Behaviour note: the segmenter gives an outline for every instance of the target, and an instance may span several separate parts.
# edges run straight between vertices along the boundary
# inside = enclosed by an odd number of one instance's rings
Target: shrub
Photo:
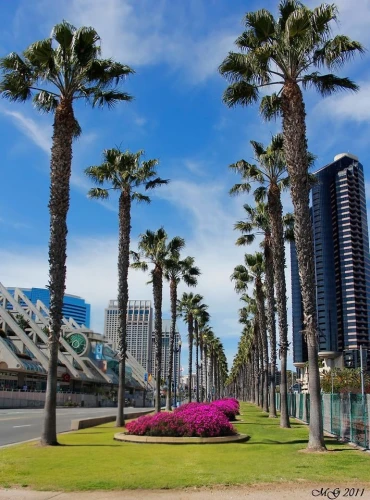
[[[198,437],[216,437],[232,435],[237,433],[226,416],[215,406],[197,403],[190,403],[179,408],[172,413],[161,412],[153,416],[143,416],[127,424],[126,429],[128,434],[153,436]]]
[[[235,420],[236,415],[240,414],[239,413],[239,403],[236,399],[232,398],[225,398],[225,399],[213,401],[209,404],[217,408],[225,414],[229,420]]]

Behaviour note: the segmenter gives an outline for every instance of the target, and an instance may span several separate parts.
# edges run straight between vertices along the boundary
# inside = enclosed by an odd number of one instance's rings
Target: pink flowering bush
[[[215,437],[226,436],[236,434],[235,430],[224,413],[214,406],[208,404],[194,403],[190,403],[180,407],[172,413],[161,412],[151,416],[143,416],[127,424],[126,429],[128,434],[155,436],[186,437]]]
[[[240,407],[239,403],[236,399],[232,398],[224,398],[226,399],[217,400],[210,403],[210,405],[216,407],[226,415],[229,420],[235,420],[236,415],[240,414],[239,413],[239,407]]]

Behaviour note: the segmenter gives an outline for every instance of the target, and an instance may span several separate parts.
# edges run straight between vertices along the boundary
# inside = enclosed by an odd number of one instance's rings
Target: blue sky
[[[265,124],[259,117],[257,108],[228,110],[222,103],[221,97],[227,83],[217,74],[217,68],[242,30],[242,18],[245,12],[263,7],[275,11],[276,1],[204,0],[140,0],[71,0],[64,2],[15,0],[0,3],[0,56],[13,51],[22,52],[31,42],[48,37],[53,25],[65,19],[76,26],[92,25],[101,36],[103,56],[110,56],[133,67],[136,72],[123,87],[136,98],[132,103],[119,105],[112,111],[93,110],[83,105],[76,106],[75,112],[84,133],[74,145],[70,211],[69,216],[67,292],[83,296],[92,306],[92,327],[102,332],[105,306],[117,295],[117,206],[115,198],[106,203],[93,202],[85,197],[90,185],[83,172],[86,167],[100,162],[102,149],[117,146],[134,151],[144,148],[147,157],[160,159],[159,174],[172,182],[153,193],[151,206],[133,206],[132,248],[136,249],[137,236],[149,228],[155,230],[163,225],[170,237],[178,235],[187,239],[186,255],[193,255],[202,272],[197,290],[208,305],[214,332],[222,339],[230,366],[235,353],[241,329],[237,321],[237,311],[240,305],[229,278],[234,266],[242,262],[244,250],[233,245],[237,235],[233,230],[233,223],[243,217],[242,203],[252,203],[251,197],[230,198],[227,191],[239,179],[226,167],[240,158],[251,160],[250,139],[267,143],[272,134],[279,130],[279,124]],[[46,286],[48,279],[48,233],[49,157],[52,117],[38,114],[31,103],[15,104],[0,100],[1,197],[0,202],[0,280],[7,286]],[[318,157],[316,168],[331,162],[335,154],[348,151],[359,156],[369,183],[370,89],[369,52],[364,56],[348,64],[340,74],[357,80],[362,89],[357,95],[343,94],[323,100],[312,92],[305,93],[309,148]],[[340,24],[335,30],[342,32],[370,47],[370,5],[367,0],[356,0],[356,10],[348,0],[339,0]],[[130,299],[151,299],[152,291],[143,272],[130,271]],[[169,290],[164,286],[164,318],[169,317]],[[186,357],[186,326],[179,324],[184,342],[184,352]],[[284,195],[286,209],[291,207],[288,195]],[[289,261],[286,276],[290,286]],[[310,0],[307,5],[318,5]]]

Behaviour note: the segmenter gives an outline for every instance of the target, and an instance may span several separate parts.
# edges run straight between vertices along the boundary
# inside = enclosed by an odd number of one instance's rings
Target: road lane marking
[[[32,425],[30,424],[24,424],[26,425],[13,426],[13,428],[28,427]]]

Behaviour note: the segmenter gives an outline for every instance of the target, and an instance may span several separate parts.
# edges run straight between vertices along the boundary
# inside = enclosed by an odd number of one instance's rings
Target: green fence
[[[370,423],[369,419],[370,409],[370,395],[363,396],[358,394],[322,394],[322,406],[323,426],[324,430],[331,433],[344,440],[352,442],[369,450],[370,428]],[[297,418],[309,424],[310,416],[310,409],[309,394],[304,394],[288,394],[288,408],[290,416]],[[280,410],[280,394],[276,394],[276,405],[278,410]]]

